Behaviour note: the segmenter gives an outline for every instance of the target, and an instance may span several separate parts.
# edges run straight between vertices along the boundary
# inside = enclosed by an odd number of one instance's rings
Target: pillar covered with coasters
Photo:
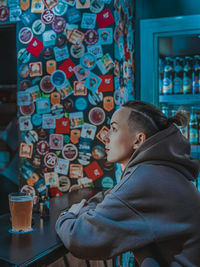
[[[51,197],[59,196],[66,192],[82,188],[91,187],[106,189],[115,185],[121,168],[107,161],[104,146],[104,136],[108,132],[111,117],[114,111],[127,101],[134,99],[135,94],[134,85],[134,16],[135,2],[126,0],[27,0],[23,1],[15,0],[3,0],[0,9],[0,24],[17,23],[17,29],[18,90],[17,94],[18,114],[19,126],[21,134],[20,153],[20,187],[25,191],[44,200],[44,196]]]

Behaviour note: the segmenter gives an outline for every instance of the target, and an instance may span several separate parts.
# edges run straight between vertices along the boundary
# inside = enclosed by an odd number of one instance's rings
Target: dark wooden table
[[[48,264],[53,262],[62,256],[67,253],[67,249],[65,248],[55,232],[55,223],[61,211],[71,206],[72,204],[77,203],[83,198],[89,199],[89,198],[97,193],[97,191],[93,189],[81,189],[81,190],[74,192],[69,193],[62,196],[51,199],[50,204],[50,214],[44,218],[40,218],[40,214],[36,213],[33,214],[35,232],[24,234],[12,234],[7,231],[11,228],[10,215],[11,214],[7,214],[0,216],[0,266],[40,266],[45,263]]]

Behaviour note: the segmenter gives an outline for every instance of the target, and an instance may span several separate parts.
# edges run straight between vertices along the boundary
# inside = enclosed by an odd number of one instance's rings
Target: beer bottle
[[[173,68],[172,59],[170,57],[166,57],[165,60],[166,62],[164,67],[163,80],[163,94],[172,94],[173,84]]]
[[[159,94],[162,95],[163,93],[163,81],[164,67],[164,60],[163,58],[159,58]]]
[[[192,73],[191,62],[192,58],[188,56],[186,56],[185,59],[184,67],[183,78],[183,94],[188,94],[192,93]]]
[[[197,114],[196,114],[194,109],[192,106],[192,111],[190,115],[189,130],[189,139],[191,144],[198,144],[198,127]]]
[[[179,57],[177,57],[175,58],[174,73],[173,88],[174,94],[178,94],[183,93],[183,65],[182,67],[183,60]]]
[[[198,55],[197,55],[195,56],[194,57],[193,69],[192,74],[192,93],[194,94],[198,94],[200,91],[200,83],[199,85],[200,81],[200,56]]]

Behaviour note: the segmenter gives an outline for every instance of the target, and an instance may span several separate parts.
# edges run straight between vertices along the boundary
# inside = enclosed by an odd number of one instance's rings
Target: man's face
[[[130,158],[134,151],[134,147],[133,146],[136,140],[136,133],[134,132],[130,132],[128,122],[129,115],[131,111],[131,109],[124,107],[122,107],[114,113],[111,119],[110,128],[110,129],[108,133],[105,137],[104,139],[106,143],[105,148],[105,150],[107,154],[107,160],[111,162],[120,163],[126,166]]]

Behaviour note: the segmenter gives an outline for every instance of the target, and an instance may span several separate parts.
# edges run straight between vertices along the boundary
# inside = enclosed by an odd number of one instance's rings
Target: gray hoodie
[[[198,176],[200,165],[199,161],[190,157],[190,145],[180,132],[177,126],[173,125],[168,128],[147,139],[133,154],[124,172],[121,180],[104,198],[103,193],[99,193],[89,201],[87,206],[83,208],[77,217],[73,213],[67,212],[57,220],[56,226],[56,230],[64,245],[76,256],[81,258],[97,260],[107,259],[127,251],[133,251],[134,254],[140,266],[158,266],[162,267],[166,266],[179,267],[177,266],[194,267],[200,267],[200,194],[195,187],[191,180]]]

